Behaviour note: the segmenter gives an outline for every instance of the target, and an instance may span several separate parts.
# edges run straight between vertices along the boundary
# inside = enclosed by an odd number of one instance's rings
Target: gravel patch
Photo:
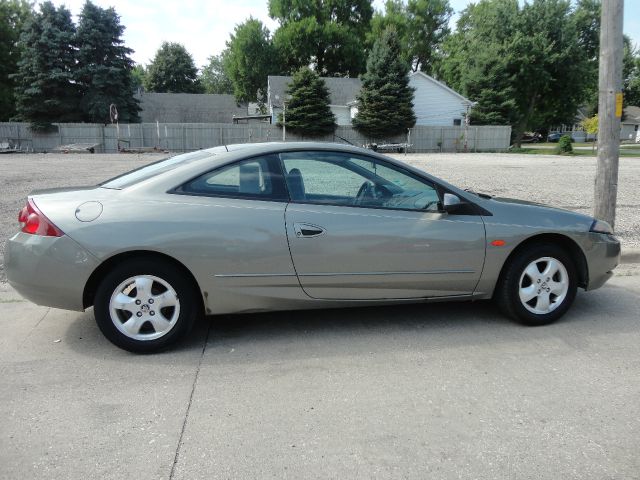
[[[410,154],[393,156],[463,188],[470,188],[498,196],[512,197],[536,201],[588,214],[593,211],[593,188],[596,158],[506,154]],[[27,194],[34,190],[66,186],[92,185],[129,170],[166,157],[165,154],[3,154],[0,158],[0,282],[6,281],[2,262],[6,240],[17,231],[17,212],[24,204]],[[636,187],[640,182],[640,158],[623,157],[620,163],[616,234],[622,239],[623,249],[640,248],[640,199]]]

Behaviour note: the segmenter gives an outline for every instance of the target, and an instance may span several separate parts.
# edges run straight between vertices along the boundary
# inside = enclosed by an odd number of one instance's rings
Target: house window
[[[461,126],[461,119],[457,118],[453,120],[453,125],[456,126]]]

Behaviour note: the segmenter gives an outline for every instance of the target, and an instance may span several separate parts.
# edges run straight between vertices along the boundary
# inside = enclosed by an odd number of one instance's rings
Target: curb
[[[623,249],[620,262],[622,264],[627,264],[640,263],[640,249]]]

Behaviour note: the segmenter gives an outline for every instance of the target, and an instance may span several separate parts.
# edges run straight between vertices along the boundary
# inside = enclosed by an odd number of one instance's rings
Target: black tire
[[[575,298],[577,290],[577,276],[575,264],[570,255],[562,248],[553,244],[535,244],[525,247],[520,251],[516,252],[515,256],[505,265],[495,292],[494,299],[503,313],[509,317],[520,323],[531,326],[545,325],[554,322],[564,315],[570,307]],[[568,287],[563,299],[548,313],[534,313],[527,308],[520,297],[520,287],[527,284],[529,277],[523,278],[525,269],[535,261],[548,257],[554,259],[561,263],[565,268],[568,279]],[[529,307],[533,308],[537,307],[537,300],[532,299]],[[542,278],[543,286],[546,279]],[[555,296],[556,300],[562,296]],[[553,299],[554,293],[549,296]]]
[[[94,298],[94,314],[98,326],[107,339],[117,346],[125,350],[137,353],[148,353],[162,350],[173,344],[182,338],[190,331],[196,319],[201,313],[199,295],[192,282],[182,270],[167,262],[147,259],[134,259],[118,265],[106,275],[99,285]],[[122,319],[112,319],[110,304],[112,296],[117,288],[128,279],[136,276],[153,276],[165,282],[173,289],[179,301],[179,313],[172,327],[168,331],[158,338],[140,340],[132,338],[126,335],[116,327],[115,322]],[[154,328],[144,325],[152,330]],[[159,284],[154,283],[154,288]]]

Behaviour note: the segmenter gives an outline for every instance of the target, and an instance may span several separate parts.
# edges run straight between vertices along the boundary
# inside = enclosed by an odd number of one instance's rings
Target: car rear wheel
[[[97,324],[105,336],[113,343],[123,349],[134,352],[150,352],[160,350],[174,343],[184,336],[191,328],[199,311],[196,293],[190,281],[182,271],[172,265],[148,260],[133,260],[118,266],[106,275],[97,290],[94,303],[94,312]]]
[[[550,244],[542,244],[527,247],[517,254],[515,258],[506,266],[497,289],[495,297],[500,308],[505,314],[519,322],[528,325],[543,325],[555,321],[565,314],[573,302],[577,289],[576,269],[570,256],[560,247]]]

